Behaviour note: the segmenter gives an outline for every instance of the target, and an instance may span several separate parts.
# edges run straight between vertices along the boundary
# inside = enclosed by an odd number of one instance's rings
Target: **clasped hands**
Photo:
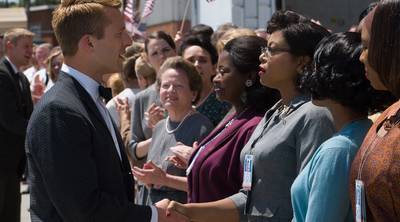
[[[159,188],[165,184],[166,176],[166,172],[156,165],[151,161],[148,162],[144,164],[142,169],[136,166],[132,168],[132,172],[136,179],[146,185],[146,187],[150,188],[154,186],[154,188]]]
[[[145,184],[149,188],[153,186],[156,188],[159,188],[166,185],[167,177],[167,173],[162,169],[151,161],[145,163],[142,169],[138,167],[133,167],[132,172],[136,179]],[[188,164],[189,159],[194,149],[197,149],[198,145],[197,142],[194,142],[193,147],[187,146],[179,142],[178,142],[176,146],[170,148],[174,155],[165,158],[172,163],[177,167],[182,169],[186,169]]]
[[[165,222],[163,221],[170,222],[188,222],[193,221],[186,215],[188,214],[187,207],[183,204],[173,201],[171,201],[167,199],[163,199],[163,200],[156,203],[155,206],[157,208],[158,214],[158,221],[161,222]]]
[[[176,146],[170,148],[170,149],[173,154],[172,156],[168,156],[166,160],[170,161],[173,164],[177,167],[182,169],[186,169],[188,167],[188,163],[191,156],[194,150],[196,150],[198,147],[198,143],[196,142],[193,143],[193,147],[187,146],[180,142],[179,141],[176,145]]]

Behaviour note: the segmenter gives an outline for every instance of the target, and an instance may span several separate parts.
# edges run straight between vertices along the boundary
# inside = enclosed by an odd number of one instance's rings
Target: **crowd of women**
[[[153,204],[164,199],[171,200],[167,209],[182,214],[192,221],[400,221],[400,127],[400,103],[396,101],[400,94],[400,0],[382,0],[364,13],[357,28],[350,32],[332,33],[309,18],[292,11],[277,11],[267,23],[266,37],[259,37],[255,31],[225,24],[216,31],[205,25],[197,25],[184,35],[179,32],[175,39],[161,30],[147,36],[143,45],[136,43],[127,49],[122,78],[126,90],[116,92],[108,107],[121,132],[137,183],[136,201],[140,204]]]

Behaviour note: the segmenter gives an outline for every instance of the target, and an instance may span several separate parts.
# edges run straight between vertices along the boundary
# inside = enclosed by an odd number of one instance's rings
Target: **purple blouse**
[[[263,118],[264,112],[257,112],[252,109],[247,109],[235,120],[235,114],[230,116],[217,128],[212,131],[199,145],[200,147],[206,144],[205,148],[198,156],[188,176],[188,203],[196,203],[213,201],[222,199],[230,196],[238,192],[242,185],[242,165],[240,161],[240,154],[242,149],[247,142],[260,120]],[[199,150],[197,150],[192,153],[191,161]]]

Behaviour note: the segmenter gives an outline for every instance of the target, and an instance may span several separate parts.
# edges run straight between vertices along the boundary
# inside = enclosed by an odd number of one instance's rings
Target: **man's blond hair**
[[[10,42],[14,45],[16,45],[19,39],[23,37],[29,37],[33,38],[34,34],[34,33],[29,31],[29,30],[22,28],[14,28],[9,30],[4,33],[3,41],[4,51],[5,53],[7,50],[6,43],[9,42]]]
[[[78,42],[84,35],[89,34],[94,36],[99,39],[103,38],[105,28],[110,22],[107,18],[104,11],[104,7],[111,7],[119,9],[121,5],[121,0],[63,0],[59,6],[53,13],[52,26],[59,44],[63,52],[64,56],[71,56],[75,55],[78,49]]]

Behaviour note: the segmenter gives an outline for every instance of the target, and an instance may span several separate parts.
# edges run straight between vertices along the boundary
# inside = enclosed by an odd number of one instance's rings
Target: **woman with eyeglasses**
[[[295,178],[311,157],[316,149],[321,143],[332,135],[334,131],[331,116],[327,109],[313,105],[310,100],[310,96],[302,92],[298,85],[299,79],[304,71],[309,69],[311,65],[314,51],[319,41],[329,34],[327,30],[309,21],[301,22],[291,20],[283,13],[274,15],[282,17],[273,24],[269,23],[268,30],[270,34],[268,42],[268,47],[263,49],[263,53],[260,57],[261,62],[259,75],[261,83],[266,86],[277,89],[280,93],[282,99],[269,110],[260,122],[249,140],[241,152],[241,159],[244,173],[242,188],[239,192],[227,198],[213,202],[183,205],[172,201],[169,206],[169,210],[180,212],[193,221],[202,221],[215,222],[223,220],[232,222],[243,221],[291,221],[293,217],[290,196],[290,188]]]

